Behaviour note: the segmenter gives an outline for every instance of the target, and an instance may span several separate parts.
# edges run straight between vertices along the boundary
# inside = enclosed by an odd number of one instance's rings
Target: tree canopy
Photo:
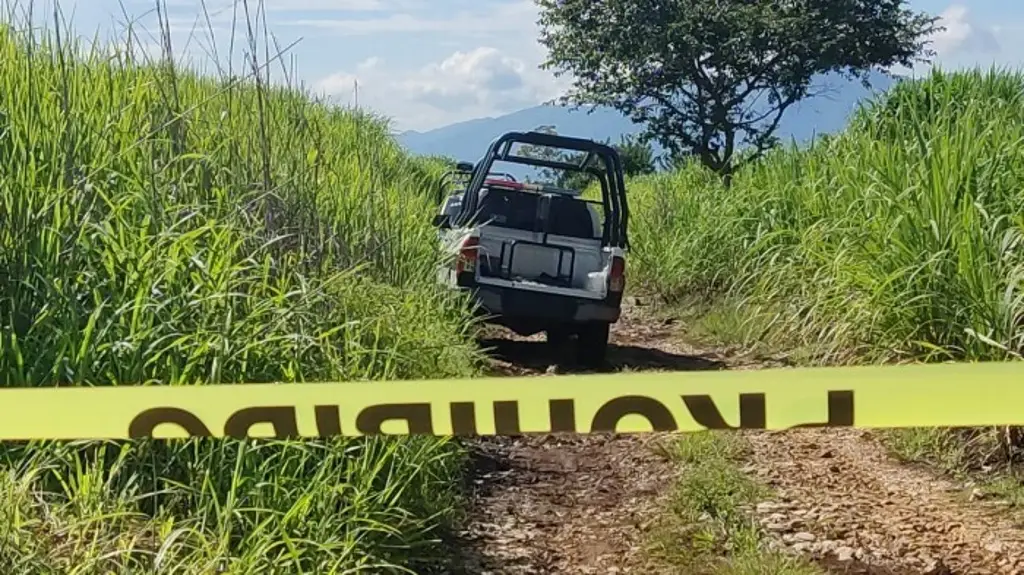
[[[536,0],[540,8],[540,41],[549,51],[543,67],[571,79],[570,89],[561,100],[564,105],[613,107],[644,127],[643,138],[658,142],[671,156],[697,155],[703,164],[727,178],[744,162],[758,157],[778,143],[775,134],[786,109],[814,93],[813,82],[820,75],[833,73],[868,85],[870,72],[927,61],[932,54],[928,47],[928,36],[939,30],[937,18],[907,9],[904,0]]]

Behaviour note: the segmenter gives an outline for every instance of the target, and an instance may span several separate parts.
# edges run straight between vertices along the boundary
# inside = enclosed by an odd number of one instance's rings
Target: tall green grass
[[[770,494],[770,490],[741,471],[737,465],[746,457],[749,447],[743,437],[733,433],[707,432],[683,435],[663,454],[680,467],[680,473],[648,545],[648,552],[657,565],[667,567],[663,571],[689,575],[819,575],[824,572],[806,558],[772,549],[767,545],[768,537],[750,513],[751,509]]]
[[[697,326],[727,340],[793,352],[798,362],[823,364],[917,360],[1001,360],[1018,358],[1024,345],[1024,74],[997,70],[948,73],[936,70],[924,79],[897,84],[888,94],[860,108],[842,133],[819,139],[809,149],[783,148],[739,173],[728,190],[699,166],[630,181],[634,210],[634,276],[643,287],[696,310]],[[931,462],[946,469],[980,468],[1007,463],[1020,456],[1020,429],[896,430],[881,436],[900,457]],[[743,477],[728,461],[715,477],[702,479],[708,492],[720,491],[731,476]],[[689,559],[695,556],[688,541],[667,530],[676,543],[663,545],[662,551]],[[724,563],[737,573],[752,562],[740,560]],[[695,475],[684,475],[680,487],[689,490]],[[764,555],[753,554],[753,566],[766,564]],[[1019,485],[1019,478],[998,483],[1005,494],[1007,483]]]
[[[147,62],[131,52],[69,42],[61,26],[42,33],[10,21],[0,27],[0,380],[6,386],[176,385],[469,376],[480,366],[465,305],[433,287],[434,243],[429,186],[440,168],[434,163],[409,159],[388,135],[384,120],[319,104],[301,90],[271,85],[264,60],[217,81],[176,67],[167,59]],[[422,565],[438,556],[437,531],[455,513],[461,450],[443,440],[370,440],[293,441],[180,441],[35,443],[0,446],[0,571],[7,573],[375,573]]]
[[[635,265],[641,284],[672,299],[703,298],[741,309],[747,338],[813,348],[815,361],[896,360],[903,358],[1008,359],[1024,350],[1022,278],[1024,273],[1024,105],[1024,75],[1016,72],[976,70],[952,73],[936,71],[924,79],[899,84],[889,94],[859,109],[843,133],[819,140],[809,150],[783,149],[738,175],[728,190],[697,166],[631,181],[634,209]]]

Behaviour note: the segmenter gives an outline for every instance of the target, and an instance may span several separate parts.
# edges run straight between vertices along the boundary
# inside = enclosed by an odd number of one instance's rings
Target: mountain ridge
[[[395,134],[396,139],[413,154],[446,156],[461,160],[475,161],[480,158],[491,141],[507,131],[529,131],[543,125],[553,125],[559,134],[615,143],[619,142],[621,137],[638,133],[642,128],[620,113],[611,108],[583,109],[574,110],[566,106],[543,104],[502,115],[475,118],[424,131],[404,131]],[[870,78],[871,88],[866,90],[859,82],[846,80],[835,75],[820,77],[814,84],[835,93],[837,97],[814,96],[799,102],[786,111],[776,133],[783,141],[809,142],[816,134],[831,133],[840,130],[845,126],[850,115],[861,102],[891,88],[901,78],[874,72]],[[656,153],[661,154],[661,146],[655,146]]]

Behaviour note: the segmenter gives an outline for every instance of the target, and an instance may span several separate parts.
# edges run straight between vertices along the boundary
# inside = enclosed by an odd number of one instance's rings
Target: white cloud
[[[491,46],[481,46],[472,50],[455,52],[444,59],[413,70],[397,70],[383,67],[378,58],[370,58],[357,66],[355,71],[338,71],[323,78],[315,84],[318,90],[340,102],[351,103],[357,81],[360,103],[391,117],[403,128],[424,129],[473,117],[502,114],[541,103],[558,95],[561,85],[548,74],[537,69],[536,63],[512,57]]]
[[[424,2],[417,0],[250,0],[249,5],[250,14],[257,12],[261,1],[263,10],[268,13],[307,12],[392,12],[398,10],[413,10],[426,7]],[[162,0],[169,9],[202,14],[205,4],[205,10],[214,13],[231,12],[236,9],[240,13],[244,12],[244,8],[239,0]],[[128,0],[131,2],[152,4],[154,0]]]
[[[442,62],[429,65],[414,77],[398,84],[413,98],[445,111],[452,111],[467,105],[477,105],[501,107],[503,102],[529,100],[536,86],[528,86],[523,74],[526,65],[520,60],[502,55],[497,49],[490,47],[480,47],[470,52],[456,52]]]
[[[463,36],[484,36],[498,32],[529,34],[535,36],[537,9],[531,0],[519,0],[503,3],[483,12],[472,12],[462,11],[446,14],[441,18],[436,17],[437,11],[428,12],[429,16],[422,15],[419,10],[408,10],[393,13],[385,17],[350,19],[300,19],[282,23],[286,25],[321,29],[345,36],[391,33],[418,33],[427,32],[454,33]],[[422,9],[424,5],[414,5]]]
[[[378,10],[386,9],[394,0],[262,0],[262,6],[268,11],[355,11]],[[205,5],[207,10],[233,9],[237,0],[160,0],[169,8],[186,8],[192,10],[199,10]],[[145,4],[154,5],[154,0],[128,0],[128,4]],[[249,2],[251,11],[255,11],[260,6],[261,0],[253,0]],[[241,2],[237,2],[239,10],[242,10]]]
[[[348,102],[354,99],[357,87],[362,90],[367,76],[373,76],[381,61],[379,57],[371,57],[356,65],[357,73],[337,72],[329,75],[316,83],[316,88],[322,93],[330,96],[337,100]],[[371,87],[380,87],[380,83],[375,81],[378,77],[371,81]]]
[[[413,0],[250,0],[250,18],[260,18],[257,7],[262,1],[269,30],[282,48],[300,40],[299,45],[289,49],[297,80],[343,104],[353,104],[358,90],[358,103],[392,118],[397,126],[421,129],[481,116],[503,114],[540,103],[557,95],[559,82],[536,67],[545,53],[537,42],[537,8],[533,0],[444,0],[437,3]],[[242,56],[248,49],[244,9],[238,0],[163,0],[176,55],[213,70],[213,57],[226,68],[230,61],[236,70],[247,68]],[[142,17],[135,30],[151,55],[159,52],[160,31],[152,0],[122,0],[129,17]],[[91,2],[93,15],[105,19],[123,20],[119,3]],[[261,49],[266,40],[261,21],[256,31]],[[228,51],[233,28],[236,38],[230,55]],[[279,75],[278,64],[271,66],[272,75]]]
[[[336,72],[318,81],[316,87],[320,91],[337,99],[344,99],[352,94],[359,79],[359,75],[343,72]]]
[[[354,12],[392,10],[394,2],[382,0],[265,0],[265,7],[268,12],[275,11],[349,11]]]
[[[997,54],[1000,50],[1000,44],[996,39],[993,28],[980,25],[972,19],[966,6],[958,4],[952,4],[940,14],[938,23],[947,29],[935,34],[932,38],[934,48],[939,57],[947,57],[967,52]]]
[[[352,103],[354,83],[359,82],[359,103],[392,118],[400,129],[424,129],[472,118],[504,114],[555,98],[562,92],[565,82],[538,68],[546,53],[537,40],[537,8],[532,0],[510,0],[498,3],[463,4],[473,11],[451,9],[448,13],[422,9],[375,18],[349,19],[324,19],[301,23],[317,27],[335,37],[386,34],[399,31],[407,38],[420,34],[428,34],[438,39],[431,42],[433,49],[450,46],[451,52],[424,65],[399,69],[397,64],[384,66],[378,61],[340,70],[323,78],[316,86],[341,102]],[[408,0],[385,0],[396,3]]]
[[[367,72],[376,69],[380,64],[382,60],[378,57],[374,56],[367,59],[359,63],[356,67],[357,71],[362,72]]]

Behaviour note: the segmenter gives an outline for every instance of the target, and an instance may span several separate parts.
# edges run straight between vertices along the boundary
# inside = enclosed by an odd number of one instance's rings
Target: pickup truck
[[[610,327],[619,320],[625,283],[628,211],[621,160],[615,148],[588,140],[537,132],[509,132],[494,140],[481,160],[476,165],[461,161],[450,179],[465,181],[465,188],[440,192],[441,209],[434,219],[443,251],[448,255],[437,277],[450,288],[470,292],[486,322],[505,327],[524,337],[544,331],[549,343],[560,346],[577,337],[577,360],[584,365],[602,365],[606,359]],[[521,182],[509,174],[492,172],[495,161],[555,171],[586,172],[601,185],[601,200],[582,199],[583,191],[563,188],[545,182]],[[516,147],[530,146],[565,151],[580,161],[566,161],[563,153],[545,156],[513,153]]]

